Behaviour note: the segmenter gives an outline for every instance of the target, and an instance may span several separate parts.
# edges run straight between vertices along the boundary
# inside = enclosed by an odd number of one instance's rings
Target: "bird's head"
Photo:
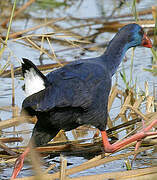
[[[120,37],[121,33],[123,34],[123,37],[125,40],[127,48],[138,46],[143,46],[148,48],[152,48],[152,44],[150,39],[147,36],[143,30],[143,29],[140,25],[133,23],[134,24],[129,24],[120,29],[119,34]]]

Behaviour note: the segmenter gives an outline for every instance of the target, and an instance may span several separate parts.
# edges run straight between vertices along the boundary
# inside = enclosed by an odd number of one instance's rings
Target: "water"
[[[71,16],[79,18],[90,18],[103,16],[103,14],[110,15],[112,10],[117,2],[118,1],[109,1],[109,0],[102,5],[103,1],[87,0],[79,5],[80,1],[67,8],[62,7],[49,11],[39,8],[38,9],[36,5],[32,6],[31,12],[27,11],[32,17],[40,18],[53,17],[66,17]],[[142,70],[145,68],[149,68],[151,64],[151,59],[152,55],[150,49],[144,48],[136,48],[135,53],[134,61],[133,78],[137,79],[138,89],[144,89],[144,82],[149,81],[150,93],[152,93],[152,86],[156,81],[156,77],[150,73]],[[7,43],[13,54],[10,57],[10,52],[6,49],[0,64],[4,65],[9,55],[14,67],[19,66],[19,63],[14,56],[19,58],[25,57],[32,60],[35,64],[39,64],[39,60],[40,55],[39,51],[28,47],[24,45],[17,42],[23,42],[21,41],[13,42],[12,40]],[[72,176],[85,175],[89,175],[97,173],[101,173],[115,171],[125,170],[124,160],[122,159],[93,168],[81,172]],[[0,78],[0,106],[11,106],[12,84],[12,80],[9,78]],[[76,57],[85,58],[97,56],[101,54],[105,50],[101,48],[97,51],[84,51],[85,55],[81,55],[82,49],[66,51],[56,53],[58,57],[68,61],[76,59]],[[15,102],[18,107],[21,107],[22,102],[25,97],[22,87],[24,83],[20,77],[15,77]],[[12,30],[17,31],[22,30],[39,24],[39,21],[35,21],[31,19],[20,19],[13,21]],[[13,164],[1,163],[0,166],[0,179],[8,179],[10,176],[13,168]],[[86,161],[85,157],[70,156],[66,156],[68,162],[72,164],[68,168],[81,164]],[[109,33],[105,32],[105,33],[99,35],[96,39],[96,43],[106,42],[110,40],[114,35],[114,33]],[[55,23],[60,25],[65,28],[74,26],[87,23],[83,21],[66,21],[68,20],[57,23]],[[151,0],[152,1],[143,0],[137,5],[137,9],[142,9],[150,7],[156,4],[157,1]],[[73,30],[75,33],[79,33],[84,36],[93,32],[95,32],[94,28],[100,27],[100,25],[95,25],[90,32],[88,27]],[[124,63],[127,78],[130,77],[130,59],[132,54],[132,50],[129,50],[126,55],[128,61]],[[24,167],[19,176],[20,177],[28,176],[33,174],[29,164],[25,163]],[[12,113],[10,109],[10,111],[0,111],[0,117],[3,121],[12,117]],[[27,130],[32,131],[33,125],[25,124],[19,126],[15,128],[16,131]],[[119,104],[115,103],[109,115],[113,118],[118,114],[119,110]],[[130,6],[125,5],[121,10],[116,12],[116,15],[130,13]],[[50,158],[45,158],[46,163],[45,167],[48,167],[55,160],[60,161],[60,157]],[[64,45],[58,43],[52,42],[52,45],[55,51],[65,49]],[[23,136],[24,141],[18,145],[25,145],[28,143],[31,133],[20,135],[18,136]],[[44,33],[52,32],[52,28],[42,28],[34,32],[39,34]],[[13,128],[9,128],[2,131],[2,137],[6,137],[13,136],[8,133],[12,132]],[[140,163],[140,167],[147,167],[150,165],[145,165],[144,160],[141,155],[141,160],[135,162],[135,167]],[[51,63],[52,61],[45,54],[43,63]],[[124,84],[120,77],[118,77],[118,84],[125,88]],[[90,132],[82,138],[88,138],[93,136],[94,132]],[[73,135],[69,132],[67,132],[68,139],[74,139]],[[13,142],[10,146],[14,147],[18,144]],[[58,162],[55,170],[54,171],[58,169],[60,164]],[[118,76],[120,71],[122,68],[122,66],[119,67]],[[115,81],[115,77],[113,77],[113,85]],[[146,163],[153,161],[148,159]],[[47,43],[45,47],[49,47]],[[152,154],[152,151],[147,153]],[[130,4],[130,1],[126,2]],[[35,12],[32,10],[35,9]],[[126,152],[127,150],[123,151]]]

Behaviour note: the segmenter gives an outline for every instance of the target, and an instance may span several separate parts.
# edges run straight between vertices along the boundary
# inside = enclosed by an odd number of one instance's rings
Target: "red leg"
[[[16,177],[19,173],[23,166],[24,159],[27,155],[29,153],[30,149],[28,146],[25,150],[17,159],[14,166],[14,170],[11,177],[11,180],[15,178],[16,178]]]
[[[138,140],[140,141],[136,141],[138,142],[136,143],[134,153],[135,151],[134,157],[132,161],[132,164],[134,162],[138,153],[137,152],[137,151],[139,148],[142,142],[142,140]]]
[[[134,157],[132,161],[132,164],[135,160],[137,155],[137,153],[136,153],[140,146],[141,146],[142,140],[143,139],[139,140],[138,140],[135,146],[135,148],[134,153],[135,151]],[[142,120],[142,124],[143,130],[143,132],[145,128],[146,128],[144,120]]]
[[[126,145],[127,145],[133,142],[141,140],[147,136],[156,135],[157,135],[157,132],[148,132],[156,123],[157,125],[157,120],[154,120],[149,126],[141,130],[143,131],[139,132],[132,136],[123,140],[123,141],[115,143],[111,145],[108,140],[108,137],[106,131],[101,131],[103,143],[105,152],[111,153],[116,151],[120,149]]]

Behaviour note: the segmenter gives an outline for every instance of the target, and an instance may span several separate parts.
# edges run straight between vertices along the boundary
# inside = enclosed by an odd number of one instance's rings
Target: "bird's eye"
[[[143,36],[144,32],[142,28],[139,32],[140,35]]]

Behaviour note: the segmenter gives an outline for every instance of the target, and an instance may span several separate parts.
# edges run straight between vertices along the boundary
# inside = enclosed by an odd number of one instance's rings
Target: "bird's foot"
[[[154,126],[155,125],[157,124],[157,119],[152,122],[146,127],[144,127],[145,125],[143,124],[143,129],[139,132],[130,137],[127,138],[119,142],[117,142],[113,144],[111,144],[109,143],[106,131],[101,131],[103,142],[105,152],[109,152],[112,153],[116,151],[133,142],[137,141],[137,144],[135,148],[136,152],[137,150],[140,146],[142,139],[143,139],[148,136],[155,135],[157,135],[157,132],[150,132],[150,131]]]
[[[12,172],[11,180],[15,179],[16,177],[19,173],[23,166],[24,159],[27,154],[29,153],[30,149],[30,147],[27,147],[23,153],[19,156],[15,162],[14,169],[13,174]]]
[[[14,167],[14,170],[11,177],[11,180],[15,178],[16,178],[16,177],[19,173],[23,166],[24,158],[23,154],[21,155],[16,159]]]

